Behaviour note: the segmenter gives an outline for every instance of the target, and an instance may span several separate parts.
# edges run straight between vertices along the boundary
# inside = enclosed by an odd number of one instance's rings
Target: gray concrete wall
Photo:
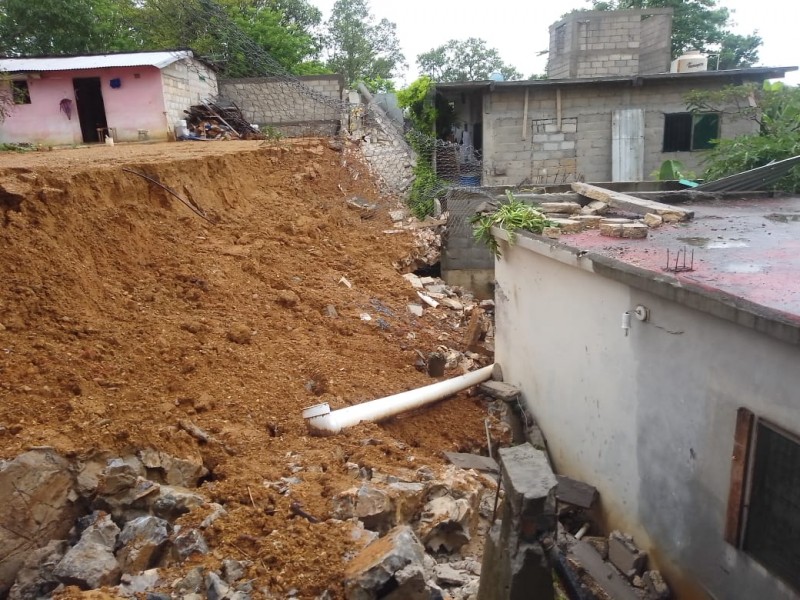
[[[669,66],[672,11],[667,8],[646,10],[597,11],[579,11],[572,13],[550,26],[550,37],[548,73],[550,79],[571,78],[587,78],[617,75],[632,75],[662,72]]]
[[[546,436],[557,471],[597,486],[610,528],[629,530],[672,578],[678,597],[700,597],[687,581],[695,576],[715,598],[798,598],[795,593],[742,552],[723,542],[736,410],[742,406],[796,434],[800,432],[800,413],[797,409],[797,391],[800,387],[799,349],[745,327],[630,287],[604,275],[600,267],[552,244],[521,236],[515,246],[503,245],[503,259],[496,263],[496,359],[502,366],[505,381],[522,389],[524,399]],[[633,322],[629,337],[623,335],[620,316],[640,303],[650,308],[650,323]]]
[[[279,78],[249,78],[220,80],[219,85],[221,96],[234,102],[241,108],[246,118],[252,123],[257,124],[263,128],[272,127],[289,136],[318,135],[322,134],[333,135],[340,126],[342,108],[341,101],[344,82],[340,75],[315,75],[299,77],[296,81]]]
[[[484,152],[483,185],[555,184],[582,178],[587,181],[607,181],[612,179],[612,137],[611,124],[613,111],[622,108],[642,108],[645,114],[644,174],[647,179],[667,159],[680,160],[687,169],[701,175],[705,152],[663,152],[664,113],[686,112],[685,94],[694,89],[717,89],[722,85],[705,82],[669,80],[660,82],[647,82],[637,87],[622,84],[561,86],[561,113],[559,121],[556,87],[552,86],[530,86],[528,100],[528,123],[523,127],[525,90],[521,88],[499,88],[484,95]],[[757,127],[754,122],[726,114],[721,117],[721,137],[728,138],[755,132]]]

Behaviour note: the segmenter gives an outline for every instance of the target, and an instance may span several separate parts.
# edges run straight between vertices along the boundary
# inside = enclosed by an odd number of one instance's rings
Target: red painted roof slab
[[[650,229],[648,238],[643,240],[621,239],[601,236],[598,230],[587,230],[579,234],[561,235],[560,244],[612,259],[643,270],[662,280],[674,279],[673,283],[690,284],[710,292],[720,292],[729,297],[742,299],[780,313],[788,321],[800,324],[800,197],[713,200],[694,204],[680,204],[680,208],[695,211],[694,220],[684,223],[666,224],[656,229]],[[667,251],[674,268],[676,255],[685,250],[687,267],[693,261],[694,270],[677,273],[667,271]],[[683,266],[683,253],[679,263]]]

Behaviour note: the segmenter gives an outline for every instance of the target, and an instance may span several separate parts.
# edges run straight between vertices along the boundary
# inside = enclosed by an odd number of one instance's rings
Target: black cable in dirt
[[[186,206],[196,214],[208,222],[214,225],[214,222],[206,216],[205,212],[202,210],[192,202],[184,198],[171,188],[165,185],[153,178],[145,174],[123,166],[122,171],[137,175],[160,187],[177,198]]]

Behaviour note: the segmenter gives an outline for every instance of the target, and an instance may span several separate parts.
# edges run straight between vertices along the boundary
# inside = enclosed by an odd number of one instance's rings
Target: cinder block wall
[[[202,101],[216,96],[218,92],[218,83],[215,73],[209,67],[198,61],[190,59],[185,59],[171,64],[162,70],[162,76],[167,122],[168,129],[174,127],[176,122],[185,118],[184,110]],[[150,136],[155,136],[153,131]]]
[[[644,171],[646,179],[667,159],[680,160],[688,170],[702,173],[705,152],[663,152],[664,113],[686,112],[685,95],[691,90],[710,88],[718,89],[718,84],[694,80],[688,81],[674,81],[649,82],[634,88],[629,82],[565,86],[561,88],[561,115],[557,110],[557,91],[553,85],[533,85],[529,88],[528,121],[523,128],[525,90],[521,88],[500,89],[484,94],[484,185],[556,184],[582,179],[589,181],[610,181],[612,177],[612,114],[616,109],[641,108],[645,117],[645,142]],[[721,117],[721,137],[728,138],[755,132],[757,127],[754,122],[726,114]]]
[[[585,78],[622,75],[634,75],[667,71],[669,65],[672,9],[651,9],[649,10],[591,11],[575,12],[550,26],[550,37],[548,73],[550,79],[573,78]]]
[[[248,120],[263,127],[273,127],[281,131],[284,135],[291,136],[326,133],[333,134],[339,126],[341,115],[341,99],[345,80],[339,75],[316,75],[300,77],[292,81],[279,78],[249,78],[220,80],[220,96],[236,103],[241,109]]]

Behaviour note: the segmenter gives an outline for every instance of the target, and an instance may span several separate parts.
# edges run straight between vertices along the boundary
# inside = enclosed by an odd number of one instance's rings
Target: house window
[[[671,152],[701,150],[713,148],[712,140],[719,139],[720,121],[719,113],[704,113],[700,114],[684,113],[665,114],[663,148],[663,152]]]
[[[727,539],[794,588],[800,591],[800,571],[796,568],[800,561],[800,439],[767,422],[756,418],[747,409],[740,409],[734,453],[734,467],[732,471],[732,491],[729,502]],[[750,424],[742,427],[742,417]],[[736,477],[737,469],[745,477]]]
[[[30,93],[27,80],[12,80],[11,85],[12,96],[14,104],[22,105],[23,104],[31,104]]]

